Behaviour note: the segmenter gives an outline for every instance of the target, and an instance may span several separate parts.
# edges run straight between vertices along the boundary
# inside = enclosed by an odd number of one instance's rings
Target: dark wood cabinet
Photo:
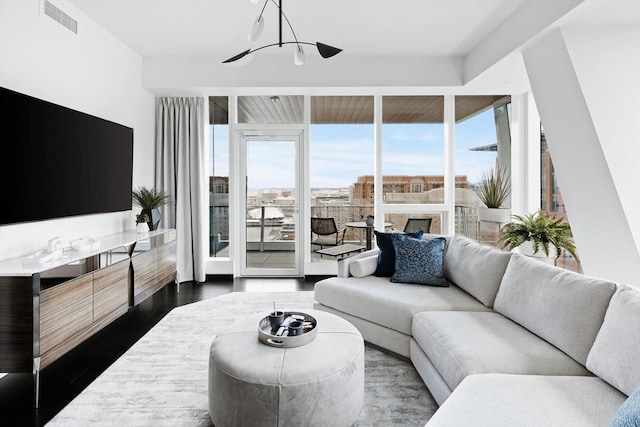
[[[74,347],[77,335],[92,325],[93,321],[93,274],[88,274],[41,291],[40,296],[40,352],[42,359],[41,368],[43,368],[66,352],[69,347]]]
[[[31,372],[33,368],[32,356],[34,343],[32,337],[33,333],[34,315],[32,288],[32,277],[0,277],[0,372]]]
[[[161,236],[157,236],[150,239],[142,245],[136,245],[132,254],[131,260],[133,275],[133,280],[132,305],[138,304],[162,288],[168,283],[176,280],[176,236],[175,231],[168,232]]]
[[[127,312],[129,305],[129,281],[130,269],[129,260],[125,260],[99,270],[94,273],[93,290],[93,318],[94,322],[100,322],[106,319],[112,320]]]
[[[98,239],[100,248],[92,251],[74,252],[58,260],[34,266],[21,259],[17,259],[0,262],[0,372],[34,372],[36,383],[36,407],[37,401],[39,371],[128,311],[129,307],[141,302],[176,278],[176,230],[157,230],[144,235],[126,232]]]

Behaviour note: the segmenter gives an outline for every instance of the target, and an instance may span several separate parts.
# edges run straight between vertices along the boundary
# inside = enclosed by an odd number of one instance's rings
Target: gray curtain
[[[205,231],[204,142],[203,138],[204,122],[204,98],[168,97],[156,98],[156,167],[155,174],[156,188],[169,193],[173,203],[164,206],[161,211],[164,228],[175,228],[177,232],[177,276],[178,282],[194,280],[202,283],[205,279],[204,261],[205,257]]]

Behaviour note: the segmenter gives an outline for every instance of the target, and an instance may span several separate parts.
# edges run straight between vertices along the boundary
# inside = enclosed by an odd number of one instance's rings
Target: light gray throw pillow
[[[552,266],[522,255],[514,254],[506,270],[495,301],[494,309],[555,346],[583,365],[585,365],[588,354],[603,321],[610,300],[616,288],[614,283],[590,277]]]
[[[454,283],[483,303],[487,307],[492,308],[504,273],[512,253],[503,251],[483,245],[464,237],[456,235],[450,239],[445,252],[443,267],[445,278]]]
[[[640,385],[640,289],[627,286],[621,284],[612,298],[606,313],[603,324],[598,333],[587,359],[586,365],[588,369],[619,390],[627,395],[631,395]]]

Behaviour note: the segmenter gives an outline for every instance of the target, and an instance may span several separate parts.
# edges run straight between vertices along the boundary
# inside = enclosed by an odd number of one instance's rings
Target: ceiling
[[[526,2],[542,4],[570,0],[297,0],[283,2],[283,8],[300,40],[312,42],[318,41],[344,49],[344,55],[396,57],[463,57]],[[251,47],[256,47],[278,41],[276,0],[269,0],[264,13],[265,21],[264,33],[257,42],[250,43],[247,39],[253,20],[257,17],[265,2],[258,0],[256,4],[248,0],[69,0],[72,4],[143,57],[174,56],[217,56],[222,60]],[[640,21],[640,0],[586,0],[564,17],[562,23],[589,25],[638,25]],[[291,40],[291,35],[285,25],[284,40]],[[285,49],[270,49],[275,52]]]
[[[436,57],[463,56],[522,4],[525,0],[298,0],[283,2],[283,7],[300,41],[318,41],[344,49],[344,54],[364,56],[385,56]],[[263,36],[256,42],[250,43],[247,39],[253,20],[257,17],[264,3],[253,3],[248,0],[70,0],[75,6],[143,57],[215,55],[223,60],[250,47],[276,42],[278,37],[277,8],[270,0],[265,10],[265,26]],[[284,40],[291,40],[291,35],[285,26]],[[272,48],[273,53],[281,49]]]
[[[300,41],[313,43],[319,41],[345,50],[334,58],[325,61],[307,45],[307,67],[293,66],[293,46],[267,48],[249,56],[254,61],[250,67],[235,67],[221,62],[239,53],[278,41],[277,0],[266,0],[264,32],[259,40],[250,43],[247,39],[252,23],[261,11],[265,0],[157,0],[67,0],[78,9],[69,11],[78,22],[80,33],[87,16],[143,57],[143,86],[158,96],[210,93],[209,88],[246,89],[252,91],[256,88],[327,88],[327,94],[343,92],[335,88],[398,88],[398,93],[416,93],[412,88],[464,88],[465,94],[523,93],[529,89],[526,72],[519,52],[558,26],[603,25],[640,25],[640,0],[283,0],[283,8]],[[293,41],[292,36],[285,22],[282,41]],[[50,0],[64,9],[71,9],[64,0]]]

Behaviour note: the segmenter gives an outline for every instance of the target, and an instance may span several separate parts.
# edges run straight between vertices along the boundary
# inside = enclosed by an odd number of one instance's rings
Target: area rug
[[[282,310],[311,309],[313,301],[313,292],[291,292],[245,293],[233,293],[175,308],[49,422],[47,426],[141,426],[182,426],[197,427],[213,426],[208,411],[208,358],[210,345],[214,336],[236,320],[250,314],[269,311],[274,300]],[[437,405],[412,365],[368,346],[365,353],[365,405],[355,426],[423,426],[437,409]]]

